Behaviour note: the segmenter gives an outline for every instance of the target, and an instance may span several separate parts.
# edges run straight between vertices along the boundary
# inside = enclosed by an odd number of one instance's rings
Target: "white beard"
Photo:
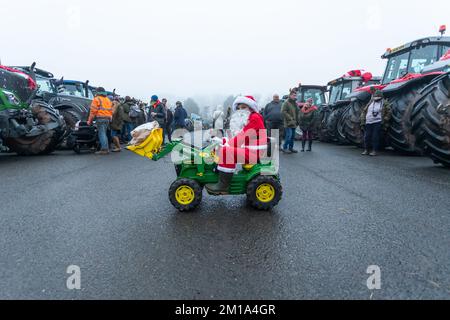
[[[232,137],[236,136],[237,134],[241,132],[248,123],[251,112],[248,110],[238,110],[232,114],[230,121],[230,129]]]

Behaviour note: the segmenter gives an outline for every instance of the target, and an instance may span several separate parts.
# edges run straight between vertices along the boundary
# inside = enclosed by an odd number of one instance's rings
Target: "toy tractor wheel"
[[[249,183],[247,187],[247,201],[249,205],[259,210],[268,211],[274,208],[280,201],[282,197],[282,187],[279,181],[273,177],[267,176],[258,176]]]
[[[169,190],[169,197],[170,201],[175,208],[182,212],[192,211],[197,208],[200,204],[202,200],[202,188],[199,183],[193,180],[189,179],[181,179],[174,182],[171,186]]]

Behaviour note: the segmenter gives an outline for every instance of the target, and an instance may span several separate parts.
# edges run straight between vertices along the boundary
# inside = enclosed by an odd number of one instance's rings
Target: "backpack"
[[[140,106],[134,105],[130,108],[129,116],[132,118],[138,118],[140,116],[141,112],[140,108],[138,107]]]

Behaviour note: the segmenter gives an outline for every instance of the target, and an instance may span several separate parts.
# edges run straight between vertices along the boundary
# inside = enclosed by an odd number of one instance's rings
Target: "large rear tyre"
[[[169,199],[173,206],[181,212],[186,212],[195,210],[200,204],[202,200],[202,188],[199,183],[194,180],[188,179],[181,179],[174,182],[171,186],[169,190]]]
[[[62,115],[66,124],[66,131],[59,147],[61,149],[72,149],[73,147],[70,142],[70,135],[74,130],[76,126],[76,125],[81,119],[79,115],[69,110],[63,110],[65,111],[61,111],[61,116]]]
[[[37,155],[46,155],[52,153],[55,149],[55,142],[59,140],[57,136],[53,130],[52,130],[35,137],[30,137],[10,138],[6,139],[6,144],[10,150],[20,155],[26,156]]]
[[[333,110],[332,110],[327,120],[326,125],[326,132],[331,142],[337,142],[338,140],[337,126],[341,115],[343,110],[339,109],[335,109]]]
[[[342,107],[342,112],[337,124],[337,135],[338,143],[341,145],[348,145],[350,141],[346,138],[345,131],[345,119],[348,115],[350,106],[344,106],[346,107]]]
[[[33,115],[36,119],[39,125],[49,125],[52,123],[56,123],[56,127],[53,129],[45,132],[38,136],[30,137],[6,138],[5,141],[5,145],[12,151],[20,155],[28,156],[33,155],[46,155],[53,152],[61,141],[65,130],[65,125],[63,120],[60,116],[58,112],[51,107],[37,102],[32,108]]]
[[[351,101],[346,111],[345,117],[343,119],[343,126],[342,130],[345,137],[350,143],[359,147],[363,145],[363,133],[361,129],[361,125],[360,120],[362,111],[364,107],[369,101],[363,101],[356,99],[357,100]]]
[[[391,105],[392,111],[392,117],[388,133],[390,144],[395,150],[405,154],[413,154],[417,151],[412,142],[411,131],[410,112],[408,112],[408,108],[413,105],[413,104],[419,95],[419,92],[427,85],[423,84],[417,84],[389,98],[388,101]]]
[[[332,142],[332,138],[327,129],[327,123],[331,112],[328,110],[323,110],[320,115],[320,122],[318,130],[318,137],[319,141],[324,142]]]
[[[420,92],[420,96],[412,106],[411,119],[411,132],[414,137],[414,145],[425,154],[432,158],[435,163],[439,163],[450,168],[450,74],[444,77],[440,77],[436,79]]]
[[[280,182],[276,178],[269,176],[258,176],[248,183],[247,190],[247,201],[249,205],[258,210],[264,211],[268,211],[274,208],[281,200],[283,191]]]

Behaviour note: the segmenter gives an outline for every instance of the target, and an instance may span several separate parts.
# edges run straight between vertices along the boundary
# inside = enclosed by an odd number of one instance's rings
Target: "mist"
[[[152,94],[168,97],[170,105],[192,96],[201,107],[222,104],[228,95],[253,94],[266,103],[274,93],[283,95],[299,83],[324,85],[349,70],[360,68],[370,71],[375,75],[382,75],[385,63],[380,57],[388,47],[394,47],[421,37],[438,35],[438,26],[449,23],[450,2],[441,0],[419,1],[315,1],[282,0],[278,1],[208,1],[204,0],[135,1],[78,0],[68,1],[44,0],[28,1],[20,0],[12,1],[0,0],[2,39],[0,54],[2,65],[29,65],[36,60],[37,67],[53,72],[56,77],[79,80],[90,80],[93,85],[103,86],[111,90],[115,88],[119,94],[133,96],[147,102]]]

